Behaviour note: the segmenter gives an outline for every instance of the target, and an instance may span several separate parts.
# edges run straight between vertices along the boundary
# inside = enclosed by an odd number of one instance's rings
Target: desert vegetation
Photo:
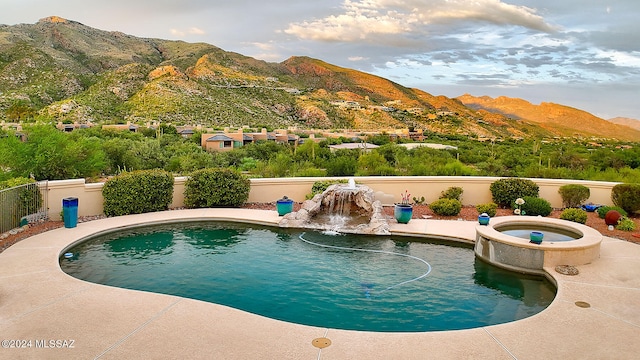
[[[34,125],[23,130],[27,141],[22,141],[11,129],[0,133],[0,181],[18,177],[32,177],[38,180],[81,178],[97,179],[112,176],[127,171],[161,169],[176,175],[187,175],[197,170],[209,168],[229,168],[237,170],[249,177],[337,176],[396,176],[400,175],[419,176],[484,176],[573,179],[640,183],[640,145],[607,141],[597,148],[578,140],[550,142],[546,143],[536,140],[506,141],[498,143],[488,143],[462,136],[429,134],[426,141],[454,146],[458,149],[440,150],[422,147],[409,150],[381,135],[367,139],[381,147],[368,151],[356,150],[329,151],[329,144],[352,141],[344,138],[324,140],[318,143],[309,140],[298,146],[277,143],[270,141],[252,143],[225,153],[206,152],[201,148],[197,132],[192,138],[182,138],[172,126],[163,125],[160,131],[125,132],[92,128],[75,130],[70,133],[63,132],[50,125]]]

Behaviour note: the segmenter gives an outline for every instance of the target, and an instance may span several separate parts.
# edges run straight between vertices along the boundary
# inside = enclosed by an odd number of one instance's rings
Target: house
[[[227,128],[225,131],[213,134],[202,134],[201,139],[201,146],[207,151],[228,151],[252,143],[260,141],[273,141],[279,143],[295,146],[299,144],[300,139],[298,135],[290,134],[285,130],[277,130],[273,132],[269,132],[265,129],[263,129],[258,133],[244,133],[243,129],[240,129],[236,132],[229,132]]]
[[[230,151],[237,147],[241,147],[241,144],[230,137],[223,134],[217,134],[207,138],[204,142],[205,142],[204,149],[207,151],[220,151],[218,152]]]
[[[127,124],[104,125],[102,125],[102,129],[104,130],[109,129],[123,131],[137,132],[139,127],[135,124],[131,124],[128,120]]]

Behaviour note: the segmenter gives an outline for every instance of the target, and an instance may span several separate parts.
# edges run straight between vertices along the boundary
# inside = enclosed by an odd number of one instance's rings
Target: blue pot
[[[602,205],[590,204],[584,204],[586,205],[582,205],[582,209],[588,212],[593,212],[598,209]]]
[[[394,212],[394,216],[398,223],[402,223],[405,224],[409,222],[412,217],[412,212],[413,210],[412,205],[398,204],[395,207]]]
[[[276,209],[278,213],[279,216],[283,216],[293,211],[293,200],[289,199],[280,199],[276,201]]]
[[[533,243],[537,244],[541,244],[541,243],[543,239],[544,235],[542,232],[536,231],[532,231],[530,234],[530,242]]]
[[[482,214],[478,216],[478,221],[480,225],[488,225],[490,220],[490,216],[489,216],[485,213]]]

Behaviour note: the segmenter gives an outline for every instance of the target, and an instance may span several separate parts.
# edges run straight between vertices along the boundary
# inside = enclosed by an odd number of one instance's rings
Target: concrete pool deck
[[[197,209],[161,212],[104,219],[82,223],[71,229],[61,228],[33,236],[12,246],[0,254],[0,341],[0,359],[173,359],[586,359],[636,359],[640,350],[640,246],[621,240],[605,237],[602,243],[600,258],[590,264],[578,266],[580,274],[576,276],[561,275],[552,268],[544,268],[558,283],[558,295],[547,309],[537,315],[515,322],[467,330],[417,333],[373,333],[320,328],[277,321],[219,305],[173,296],[128,290],[84,282],[63,273],[58,264],[59,255],[71,244],[84,237],[111,229],[144,223],[207,219],[239,221],[262,224],[276,224],[280,219],[275,211],[236,209]],[[475,222],[414,219],[408,224],[397,224],[392,221],[391,230],[395,235],[454,237],[472,242],[475,237]],[[332,343],[323,349],[313,346],[312,340],[327,337]]]

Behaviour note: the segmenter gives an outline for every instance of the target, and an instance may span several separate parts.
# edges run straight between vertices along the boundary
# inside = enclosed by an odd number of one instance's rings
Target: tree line
[[[366,140],[381,146],[370,151],[354,150],[331,151],[329,145],[352,140],[343,138],[324,140],[318,143],[308,140],[297,146],[266,141],[254,143],[226,152],[205,152],[200,145],[200,132],[189,138],[181,137],[173,126],[162,125],[158,130],[145,129],[140,132],[109,130],[97,127],[63,132],[50,125],[31,125],[22,130],[27,140],[20,139],[14,132],[5,130],[0,133],[0,181],[18,177],[31,177],[37,180],[52,180],[78,178],[96,179],[134,170],[163,169],[178,175],[187,175],[195,170],[217,167],[237,169],[252,177],[337,176],[486,176],[572,179],[640,183],[640,143],[606,142],[596,145],[578,139],[547,141],[536,139],[515,141],[483,142],[459,136],[429,134],[427,141],[455,146],[457,149],[442,150],[422,147],[409,150],[392,141],[384,134],[370,137]]]

